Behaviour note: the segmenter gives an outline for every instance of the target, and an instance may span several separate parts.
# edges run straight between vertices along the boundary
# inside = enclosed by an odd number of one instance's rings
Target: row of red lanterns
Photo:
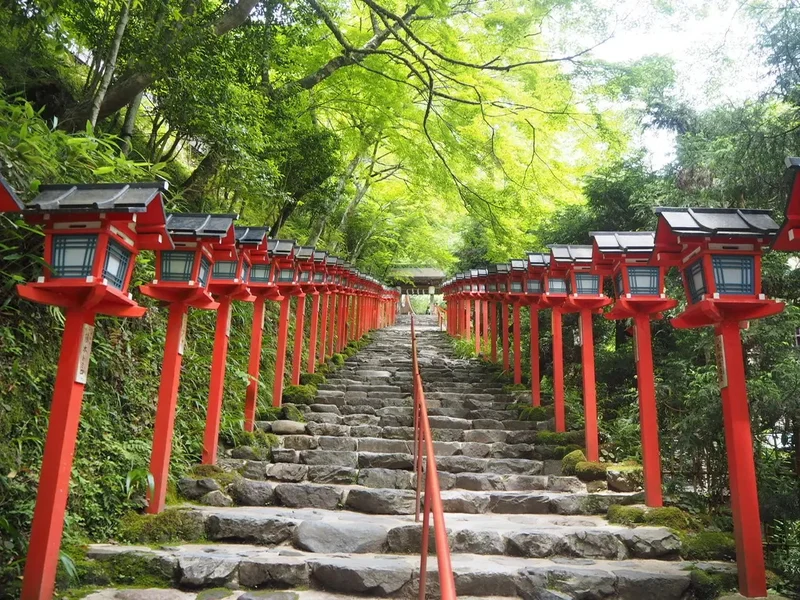
[[[18,212],[27,223],[43,227],[45,272],[37,281],[17,286],[21,298],[64,308],[66,317],[21,597],[26,600],[52,598],[84,387],[86,383],[96,314],[140,318],[145,312],[128,291],[137,254],[144,249],[156,252],[156,280],[140,288],[142,293],[167,304],[169,313],[150,469],[155,485],[149,493],[148,512],[157,513],[164,509],[180,372],[189,307],[216,311],[217,315],[202,463],[213,464],[216,460],[233,300],[254,303],[249,371],[250,379],[246,393],[244,428],[253,431],[256,409],[266,300],[280,303],[273,395],[273,405],[280,406],[283,390],[291,297],[297,298],[291,382],[300,383],[307,296],[312,298],[307,370],[313,373],[317,365],[369,331],[394,323],[397,293],[336,257],[309,246],[299,246],[292,240],[268,239],[266,227],[235,227],[237,215],[165,213],[163,204],[164,184],[106,184],[41,186],[39,196],[23,207],[5,181],[0,178],[0,212]]]
[[[531,340],[531,392],[533,405],[540,405],[538,309],[552,310],[554,412],[556,431],[565,431],[562,325],[562,314],[571,312],[579,314],[587,459],[599,460],[592,317],[614,302],[605,319],[633,319],[646,503],[651,506],[662,506],[661,471],[650,322],[679,303],[665,295],[664,276],[672,266],[680,270],[686,297],[686,308],[670,322],[677,328],[715,327],[719,384],[721,392],[741,593],[748,598],[767,595],[753,448],[740,329],[750,321],[779,313],[785,305],[762,294],[761,257],[764,250],[799,251],[800,243],[800,159],[786,159],[791,186],[783,227],[779,227],[766,210],[694,208],[658,208],[656,232],[592,232],[593,245],[551,245],[549,253],[530,253],[523,259],[460,273],[442,285],[448,304],[448,332],[454,336],[471,338],[473,303],[476,352],[487,338],[491,346],[490,360],[497,362],[496,304],[501,303],[504,369],[509,372],[509,305],[513,311],[514,381],[521,384],[520,329],[520,307],[530,306]],[[611,277],[614,299],[602,294],[605,277]]]

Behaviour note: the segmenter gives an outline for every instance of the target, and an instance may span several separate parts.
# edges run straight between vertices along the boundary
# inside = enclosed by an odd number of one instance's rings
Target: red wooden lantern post
[[[686,310],[670,322],[677,328],[715,327],[718,369],[729,472],[740,593],[747,597],[766,596],[766,580],[749,409],[746,388],[744,359],[739,328],[750,320],[777,314],[783,309],[784,304],[767,298],[761,292],[761,254],[778,231],[778,226],[765,210],[660,208],[655,238],[655,260],[660,266],[678,265],[681,270],[688,303]]]
[[[530,315],[530,355],[531,377],[531,398],[533,406],[541,406],[541,381],[539,347],[539,320],[538,313],[543,289],[543,280],[544,274],[550,263],[550,255],[542,253],[528,253],[525,295],[525,302],[529,307]]]
[[[302,354],[305,338],[305,320],[306,294],[317,294],[313,282],[313,278],[315,265],[314,260],[314,248],[309,246],[301,246],[296,249],[295,258],[299,270],[298,281],[301,292],[297,296],[295,323],[294,342],[291,381],[293,385],[299,385],[300,381]]]
[[[273,384],[273,407],[281,407],[284,383],[286,356],[288,341],[288,332],[291,297],[302,294],[302,290],[298,284],[298,271],[295,259],[296,246],[294,240],[270,240],[270,253],[274,262],[275,275],[274,280],[281,295],[276,352],[275,370]]]
[[[35,282],[17,286],[19,295],[29,301],[65,308],[66,319],[56,377],[21,595],[24,600],[49,600],[53,596],[71,472],[85,386],[89,367],[95,316],[99,314],[121,317],[141,317],[145,312],[127,292],[138,251],[172,248],[172,243],[166,230],[162,194],[166,187],[158,184],[41,185],[39,196],[24,208],[23,216],[28,223],[42,226],[44,230],[44,259],[47,265],[42,276]],[[20,206],[10,189],[4,186],[0,202],[3,210],[19,211]]]
[[[540,306],[551,308],[554,403],[555,427],[557,432],[566,432],[566,425],[564,389],[563,336],[562,317],[567,296],[567,272],[565,268],[554,264],[550,262],[544,274],[543,291],[540,301]]]
[[[497,271],[497,291],[501,305],[501,323],[500,327],[502,334],[503,370],[506,373],[510,371],[510,353],[509,330],[509,278],[511,270],[510,264],[497,264],[495,267]]]
[[[267,228],[258,228],[236,227],[236,233],[240,243],[247,240],[246,249],[247,257],[251,264],[248,282],[248,286],[253,299],[254,305],[251,329],[250,354],[248,366],[249,379],[245,397],[244,430],[250,432],[254,429],[258,400],[263,334],[265,318],[265,304],[267,300],[280,302],[282,298],[274,281],[276,275],[270,255],[271,240],[266,238]]]
[[[518,385],[522,383],[521,350],[521,306],[526,302],[525,293],[525,281],[527,270],[527,261],[522,259],[512,259],[510,263],[509,282],[509,291],[507,297],[512,307],[513,314],[512,318],[514,369],[514,383]]]
[[[214,247],[214,264],[212,269],[209,290],[219,304],[215,328],[214,348],[212,358],[208,405],[201,463],[206,464],[216,464],[219,432],[220,425],[232,312],[233,300],[248,301],[256,300],[250,294],[247,283],[250,269],[250,258],[244,250],[238,250],[234,233],[234,240],[225,239]],[[237,215],[228,215],[233,219]]]
[[[661,313],[677,305],[677,301],[666,297],[664,290],[664,275],[667,268],[652,264],[652,254],[654,247],[654,232],[593,232],[593,260],[595,264],[608,264],[612,270],[616,301],[612,310],[604,315],[607,319],[625,319],[630,318],[634,321],[635,341],[635,352],[644,474],[645,501],[648,506],[659,507],[663,505],[659,439],[650,320],[661,317]]]
[[[344,262],[341,258],[334,257],[333,262],[329,271],[331,278],[329,289],[332,294],[329,309],[329,319],[327,337],[327,351],[326,356],[331,358],[334,353],[335,341],[338,321],[339,309],[341,305],[341,275]]]
[[[487,271],[487,297],[489,301],[489,325],[490,347],[490,361],[496,363],[498,359],[497,354],[497,302],[502,300],[503,296],[498,291],[498,285],[499,278],[497,270],[497,265],[489,265]]]
[[[330,312],[331,314],[332,293],[334,277],[333,273],[335,265],[338,259],[329,255],[325,257],[324,266],[325,277],[324,284],[317,286],[321,289],[322,299],[322,307],[319,340],[318,357],[318,363],[321,364],[325,362],[327,355],[327,336],[329,317]]]
[[[602,308],[613,301],[602,294],[603,286],[603,277],[602,270],[592,263],[592,246],[562,245],[551,245],[551,266],[567,268],[568,295],[565,305],[571,310],[579,313],[579,325],[582,361],[584,418],[585,424],[586,456],[589,461],[599,461],[599,440],[597,411],[592,314],[602,313]]]
[[[324,291],[326,274],[325,261],[328,254],[324,251],[315,250],[313,256],[314,265],[313,276],[313,284],[311,318],[309,338],[308,357],[307,371],[311,374],[315,372],[317,361],[317,344],[320,326],[320,309],[321,301],[325,295]]]
[[[218,306],[211,296],[207,288],[213,266],[213,246],[226,238],[233,239],[233,219],[226,215],[220,216],[204,214],[169,214],[166,221],[167,230],[174,243],[175,250],[159,250],[156,254],[156,279],[151,283],[140,287],[141,293],[166,303],[168,307],[168,322],[155,420],[150,468],[154,483],[153,489],[148,492],[147,512],[153,514],[159,513],[164,509],[182,359],[184,348],[188,311],[188,307],[215,310]]]

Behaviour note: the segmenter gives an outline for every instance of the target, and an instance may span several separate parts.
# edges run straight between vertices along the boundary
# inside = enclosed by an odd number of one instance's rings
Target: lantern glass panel
[[[702,258],[696,261],[688,267],[685,272],[687,282],[688,282],[690,301],[693,303],[700,301],[702,297],[706,292],[706,288],[702,260]]]
[[[659,267],[649,267],[641,266],[639,267],[628,267],[628,277],[631,293],[634,295],[659,295]]]
[[[201,261],[199,270],[198,275],[198,282],[201,287],[206,287],[208,280],[209,273],[211,269],[211,264],[206,256],[201,256]]]
[[[624,296],[624,289],[622,271],[616,274],[614,281],[614,285],[617,297],[620,298]],[[629,270],[630,273],[630,267]]]
[[[213,267],[213,279],[222,279],[233,280],[236,275],[237,261],[217,261]]]
[[[114,240],[109,240],[103,273],[103,277],[112,286],[118,289],[122,290],[124,285],[131,256],[131,252]]]
[[[248,276],[250,273],[251,266],[245,261],[243,261],[240,273],[241,277],[241,281],[245,282],[248,281]]]
[[[505,292],[507,289],[507,285],[505,282],[501,282],[497,284],[498,291],[503,292]]]
[[[567,284],[565,279],[559,278],[548,278],[548,292],[558,294],[565,294],[567,291]]]
[[[252,266],[250,274],[250,282],[263,283],[269,283],[271,266],[268,264],[258,264]]]
[[[497,290],[497,284],[495,283],[489,283],[488,286],[488,291],[491,292],[496,292]]]
[[[191,279],[195,255],[195,251],[165,251],[161,253],[161,279],[165,281],[184,281],[188,282]]]
[[[716,255],[712,257],[712,262],[717,292],[721,294],[750,295],[755,294],[755,272],[753,256],[744,256]]]
[[[527,279],[527,294],[538,294],[542,292],[542,282],[538,279]]]
[[[486,290],[486,286],[483,284],[479,284],[479,291],[481,292],[485,292]],[[429,291],[430,295],[433,295],[433,293]]]
[[[522,281],[516,281],[516,280],[511,282],[511,292],[516,293],[522,293],[523,291],[523,285]]]
[[[52,241],[53,246],[52,255],[53,277],[82,278],[91,276],[98,239],[96,235],[54,235]]]
[[[575,277],[576,281],[576,295],[595,295],[599,294],[600,276],[584,273],[576,273]]]
[[[478,285],[477,283],[473,283],[472,285],[471,283],[471,291],[475,292],[479,291]]]
[[[278,281],[282,283],[289,283],[294,281],[295,274],[294,269],[281,269],[279,272]]]
[[[307,271],[302,271],[300,274],[300,279],[299,277],[300,282],[310,282],[311,278],[311,273]]]
[[[324,273],[314,273],[314,277],[313,279],[315,283],[323,283],[325,277]]]

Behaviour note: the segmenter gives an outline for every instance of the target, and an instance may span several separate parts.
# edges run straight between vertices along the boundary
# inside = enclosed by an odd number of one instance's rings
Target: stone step
[[[450,552],[546,558],[557,556],[609,560],[626,560],[632,558],[671,560],[678,559],[682,544],[677,534],[664,527],[646,527],[632,528],[610,525],[601,517],[585,516],[574,517],[548,515],[522,521],[517,516],[497,514],[476,515],[453,513],[446,516]],[[201,507],[190,509],[202,525],[209,541],[232,543],[246,543],[271,546],[285,544],[304,551],[318,553],[370,553],[412,554],[420,550],[422,523],[415,523],[413,515],[368,515],[347,511],[329,511],[317,509],[290,509],[275,507],[246,507],[224,508]]]
[[[109,561],[127,555],[146,568],[167,578],[176,586],[185,589],[209,588],[229,586],[282,588],[309,587],[337,593],[406,598],[415,594],[418,587],[419,556],[410,555],[323,553],[312,553],[278,547],[272,548],[239,544],[185,544],[155,549],[145,546],[94,545],[88,546],[87,557],[90,561]],[[457,595],[485,597],[493,596],[541,599],[603,598],[607,600],[680,600],[691,596],[693,563],[634,559],[622,561],[550,558],[530,558],[456,553],[451,556]],[[438,598],[437,561],[432,557],[428,560],[426,597]],[[700,565],[704,570],[731,572],[731,566],[723,563],[707,563]]]
[[[281,591],[268,589],[255,591],[239,590],[231,590],[223,588],[197,591],[184,591],[160,588],[107,588],[84,595],[84,600],[363,600],[364,595],[356,595],[340,594],[303,588]],[[482,597],[483,600],[508,600],[504,597]],[[473,600],[477,597],[459,596],[460,600]]]

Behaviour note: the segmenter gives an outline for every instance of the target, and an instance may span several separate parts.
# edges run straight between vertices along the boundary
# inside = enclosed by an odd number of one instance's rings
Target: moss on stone
[[[582,450],[574,450],[563,457],[562,462],[562,475],[574,476],[576,473],[575,468],[578,463],[586,461],[586,457]]]
[[[647,525],[668,527],[680,531],[688,531],[696,528],[696,522],[689,514],[677,507],[661,507],[649,509],[645,514],[644,521]]]
[[[241,477],[239,473],[231,471],[225,471],[216,465],[195,465],[190,472],[190,476],[200,479],[205,478],[210,478],[216,481],[223,489]]]
[[[577,463],[575,466],[575,474],[580,480],[585,482],[605,480],[606,476],[607,464],[598,462],[583,461]]]
[[[682,552],[683,557],[690,560],[735,560],[735,541],[732,534],[722,532],[704,531],[695,534],[687,533],[682,536],[683,547]]]
[[[736,573],[730,572],[710,572],[695,568],[690,570],[691,591],[695,600],[713,600],[719,597],[723,593],[735,590],[737,586],[737,577]]]
[[[300,376],[300,385],[314,385],[316,386],[325,383],[326,379],[324,375],[320,373],[314,372],[316,373],[302,373]]]
[[[306,419],[301,411],[295,406],[291,404],[286,404],[281,407],[280,412],[280,418],[283,420],[288,420],[300,422],[306,422]]]
[[[584,431],[553,432],[551,431],[539,431],[536,435],[536,442],[541,444],[565,446],[570,445],[577,445],[579,446],[584,442]]]
[[[345,356],[340,353],[336,353],[331,357],[330,361],[334,366],[340,367],[344,364],[345,360]]]
[[[553,417],[553,411],[552,407],[538,406],[523,406],[518,409],[518,416],[519,420],[526,421],[539,422],[548,420]]]
[[[278,420],[281,416],[281,408],[279,407],[267,406],[269,407],[259,407],[256,413],[256,421],[273,421]]]
[[[514,383],[510,384],[504,385],[502,389],[503,393],[510,394],[521,393],[528,392],[530,388],[523,384],[515,384]]]
[[[313,404],[316,398],[317,392],[316,386],[308,384],[309,385],[290,385],[285,387],[283,393],[283,402],[298,404]]]
[[[607,520],[611,523],[631,526],[635,524],[642,523],[644,520],[645,510],[639,507],[633,506],[615,505],[617,504],[609,506],[607,513]]]
[[[86,577],[86,582],[101,585],[125,585],[143,588],[160,588],[169,587],[172,582],[171,574],[163,571],[160,567],[158,558],[153,555],[136,552],[126,552],[102,558],[101,560],[89,561],[90,565]]]
[[[121,518],[117,536],[122,542],[153,544],[178,541],[193,542],[204,539],[204,525],[202,516],[193,511],[184,509],[168,509],[158,514],[141,514],[130,512]]]

